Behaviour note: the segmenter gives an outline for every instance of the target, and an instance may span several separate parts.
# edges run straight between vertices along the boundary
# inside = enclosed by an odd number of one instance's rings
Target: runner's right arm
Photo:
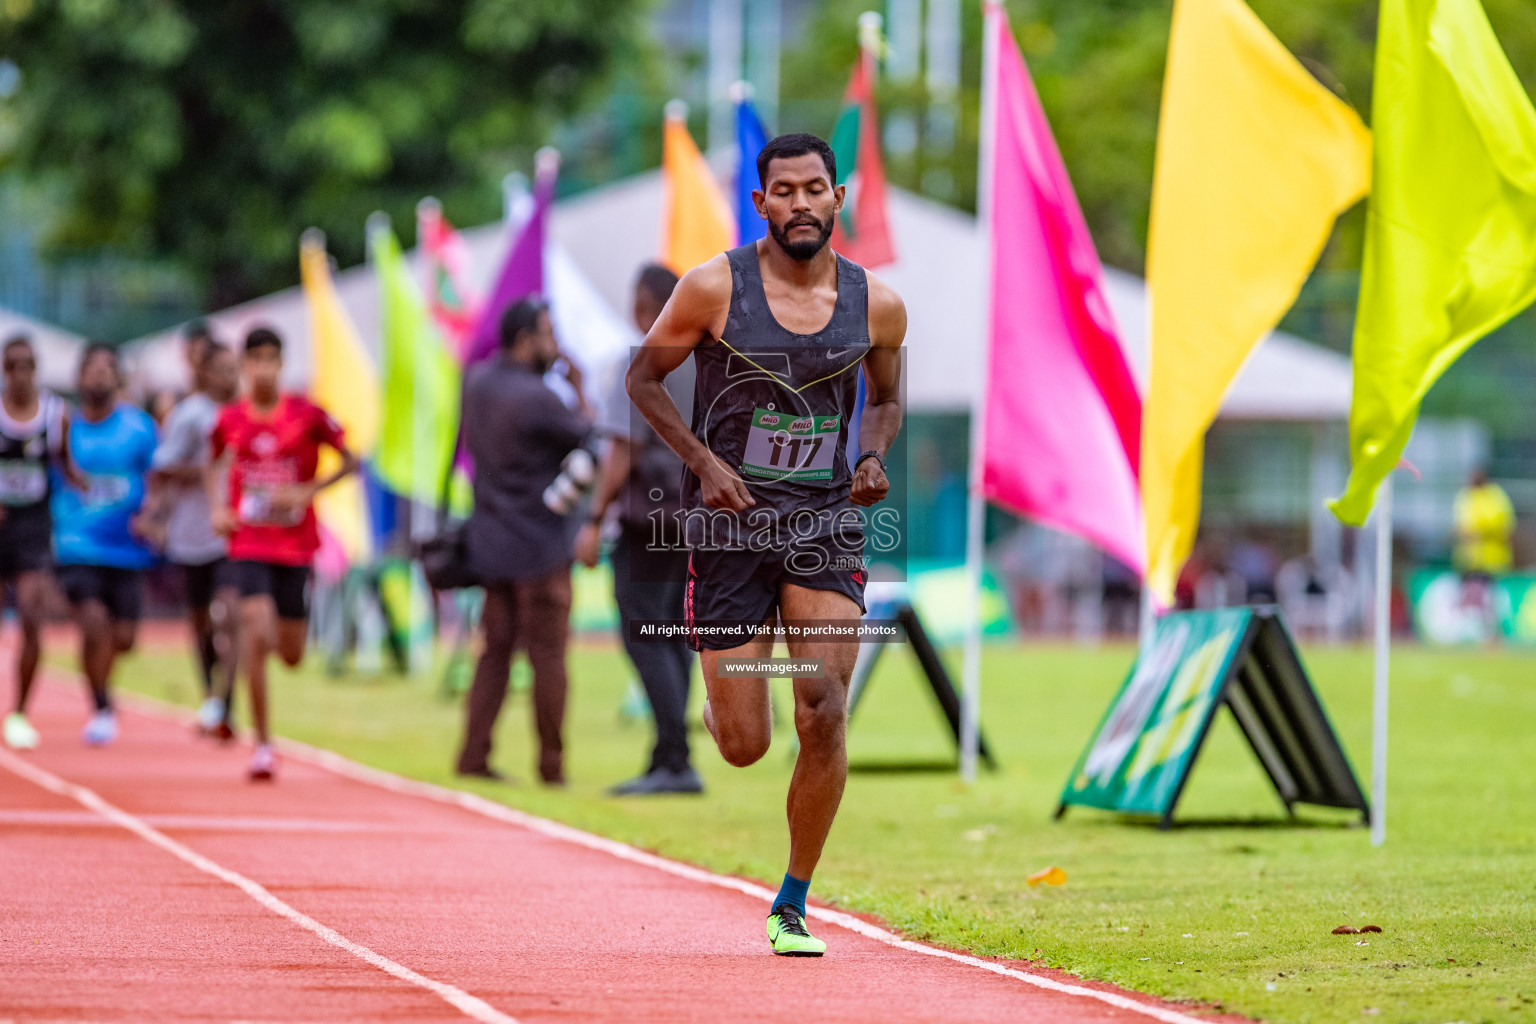
[[[742,479],[696,438],[680,414],[665,387],[665,378],[685,361],[700,343],[721,337],[731,302],[732,276],[728,258],[723,253],[685,274],[631,363],[626,376],[626,392],[657,434],[668,444],[699,479],[705,506],[740,512],[755,503]]]

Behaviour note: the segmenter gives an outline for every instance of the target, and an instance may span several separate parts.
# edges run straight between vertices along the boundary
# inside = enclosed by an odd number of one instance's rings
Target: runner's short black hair
[[[513,303],[502,316],[499,336],[501,347],[511,348],[523,332],[533,330],[537,327],[539,316],[547,312],[549,308],[547,301],[540,295],[530,295]]]
[[[273,348],[281,355],[283,348],[282,338],[273,330],[267,327],[256,327],[247,334],[244,343],[243,349],[246,354],[250,354],[262,348]]]
[[[838,181],[835,154],[827,142],[814,134],[806,133],[791,133],[778,136],[766,143],[757,156],[757,167],[761,187],[765,187],[770,163],[774,159],[795,157],[813,153],[821,157],[831,180],[834,184]]]
[[[658,263],[649,263],[642,267],[638,275],[636,287],[664,305],[670,298],[680,278],[672,270]]]
[[[183,330],[184,341],[191,341],[197,339],[213,340],[213,334],[210,326],[206,320],[197,319],[188,323]]]
[[[0,353],[7,352],[16,347],[24,347],[31,351],[35,351],[31,337],[25,333],[17,333],[6,340],[3,346],[0,346]]]

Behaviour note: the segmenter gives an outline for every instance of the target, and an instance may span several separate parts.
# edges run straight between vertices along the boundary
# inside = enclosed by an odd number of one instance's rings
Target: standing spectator
[[[283,364],[281,338],[270,329],[258,327],[244,341],[243,368],[247,385],[247,396],[223,408],[210,437],[213,462],[208,465],[206,481],[215,529],[228,537],[233,584],[240,594],[240,660],[247,679],[256,745],[247,771],[251,781],[271,781],[278,763],[270,741],[266,660],[272,646],[286,665],[297,668],[305,653],[308,619],[308,592],[313,558],[319,547],[319,530],[313,503],[316,495],[356,470],[358,461],[345,444],[342,428],[326,411],[302,395],[284,393],[278,388]],[[321,479],[317,474],[321,446],[328,446],[340,455],[340,466]]]
[[[133,648],[142,611],[142,574],[153,562],[153,554],[139,539],[139,517],[156,443],[156,428],[148,413],[120,399],[122,381],[117,353],[111,345],[96,343],[84,349],[78,377],[79,410],[69,418],[68,456],[81,475],[82,486],[71,483],[53,488],[52,509],[58,578],[81,632],[81,664],[96,709],[82,736],[88,745],[104,745],[116,739],[117,725],[108,690],[115,659]]]
[[[1497,632],[1490,590],[1494,577],[1508,572],[1512,564],[1512,538],[1516,523],[1512,504],[1506,492],[1498,485],[1489,481],[1485,467],[1477,467],[1471,475],[1468,485],[1459,492],[1454,500],[1453,515],[1456,538],[1454,561],[1463,578],[1462,596],[1463,606],[1478,610],[1491,626],[1490,637]]]
[[[534,715],[539,747],[538,772],[545,785],[564,785],[562,731],[567,689],[565,660],[572,595],[571,574],[576,516],[554,512],[543,501],[544,490],[560,476],[563,459],[584,440],[592,428],[577,368],[568,365],[567,376],[579,400],[576,410],[566,407],[541,379],[561,357],[545,302],[533,296],[513,304],[500,322],[500,354],[472,372],[465,389],[462,415],[464,444],[475,465],[474,510],[465,530],[469,559],[485,589],[483,650],[469,694],[465,737],[457,767],[459,774],[494,779],[503,777],[489,765],[493,729],[505,697],[514,650],[524,648],[532,665]]]
[[[56,467],[67,476],[75,471],[67,462],[67,427],[65,402],[36,384],[37,357],[32,343],[24,335],[11,338],[0,351],[5,383],[0,395],[0,512],[0,581],[14,584],[21,639],[17,649],[15,703],[4,723],[4,742],[13,749],[34,749],[41,738],[24,714],[40,657],[40,632],[52,555],[52,521],[49,507],[51,470]]]
[[[652,534],[669,517],[674,523],[681,504],[682,461],[654,431],[629,401],[621,373],[605,406],[602,428],[609,438],[590,517],[577,539],[577,558],[590,567],[598,561],[601,529],[609,506],[619,501],[619,536],[612,553],[615,595],[625,648],[638,673],[652,709],[656,738],[648,767],[642,775],[609,790],[616,796],[703,792],[702,782],[691,765],[685,717],[693,660],[685,640],[644,641],[634,627],[644,621],[683,621],[688,559],[680,525],[662,527],[678,539],[672,543]],[[642,268],[634,292],[634,320],[643,337],[654,325],[678,281],[676,274],[654,263]],[[693,365],[691,359],[667,379],[668,392],[679,409],[692,411]]]
[[[193,646],[205,699],[198,717],[199,730],[222,740],[233,739],[230,716],[235,668],[235,629],[239,603],[229,571],[226,540],[215,531],[205,475],[212,458],[210,437],[224,407],[238,397],[240,373],[233,353],[224,345],[213,343],[202,347],[203,357],[195,378],[195,392],[176,405],[163,424],[162,440],[155,454],[147,506],[163,534],[162,546],[167,559],[181,570]]]

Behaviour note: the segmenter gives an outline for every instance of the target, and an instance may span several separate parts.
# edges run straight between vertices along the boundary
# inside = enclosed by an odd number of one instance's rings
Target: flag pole
[[[978,172],[978,226],[987,260],[982,289],[990,332],[978,371],[972,409],[967,527],[967,559],[968,609],[964,659],[961,719],[960,772],[963,782],[975,782],[977,770],[981,673],[981,599],[986,501],[983,489],[984,448],[988,382],[987,366],[991,347],[992,234],[991,225],[996,93],[995,53],[1000,20],[991,14],[991,0],[983,0],[984,38]]]
[[[1386,834],[1387,759],[1391,622],[1392,543],[1393,531],[1393,482],[1390,473],[1383,483],[1377,505],[1376,549],[1372,766],[1372,809],[1370,819],[1370,841],[1373,846],[1384,845]]]

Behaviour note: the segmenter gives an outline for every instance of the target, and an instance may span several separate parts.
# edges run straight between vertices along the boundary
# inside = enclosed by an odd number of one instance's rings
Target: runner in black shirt
[[[726,761],[742,767],[760,759],[771,744],[771,723],[767,678],[721,677],[723,657],[762,659],[772,652],[773,638],[756,631],[776,621],[857,624],[863,611],[864,539],[860,510],[884,499],[889,487],[882,461],[901,424],[899,349],[907,329],[904,305],[890,288],[826,246],[844,198],[830,147],[818,137],[803,134],[778,137],[758,157],[757,208],[769,225],[769,237],[717,257],[686,274],[629,368],[628,392],[651,425],[684,461],[685,541],[691,553],[685,604],[690,643],[699,650],[708,696],[704,720]],[[766,924],[772,948],[781,955],[820,956],[826,947],[804,929],[805,894],[841,798],[846,776],[846,692],[859,646],[791,635],[787,643],[794,659],[821,659],[823,678],[794,678],[795,720],[800,746],[788,800],[790,866]],[[697,369],[692,429],[686,426],[664,388],[664,379],[691,354]],[[848,458],[859,371],[868,384],[855,457]]]
[[[52,557],[52,521],[49,504],[53,467],[73,473],[68,463],[66,403],[36,385],[37,356],[32,343],[23,335],[8,340],[0,352],[5,384],[0,391],[0,581],[14,585],[21,636],[16,671],[15,704],[4,720],[4,742],[13,749],[34,749],[40,738],[24,713],[40,657],[39,629]]]

